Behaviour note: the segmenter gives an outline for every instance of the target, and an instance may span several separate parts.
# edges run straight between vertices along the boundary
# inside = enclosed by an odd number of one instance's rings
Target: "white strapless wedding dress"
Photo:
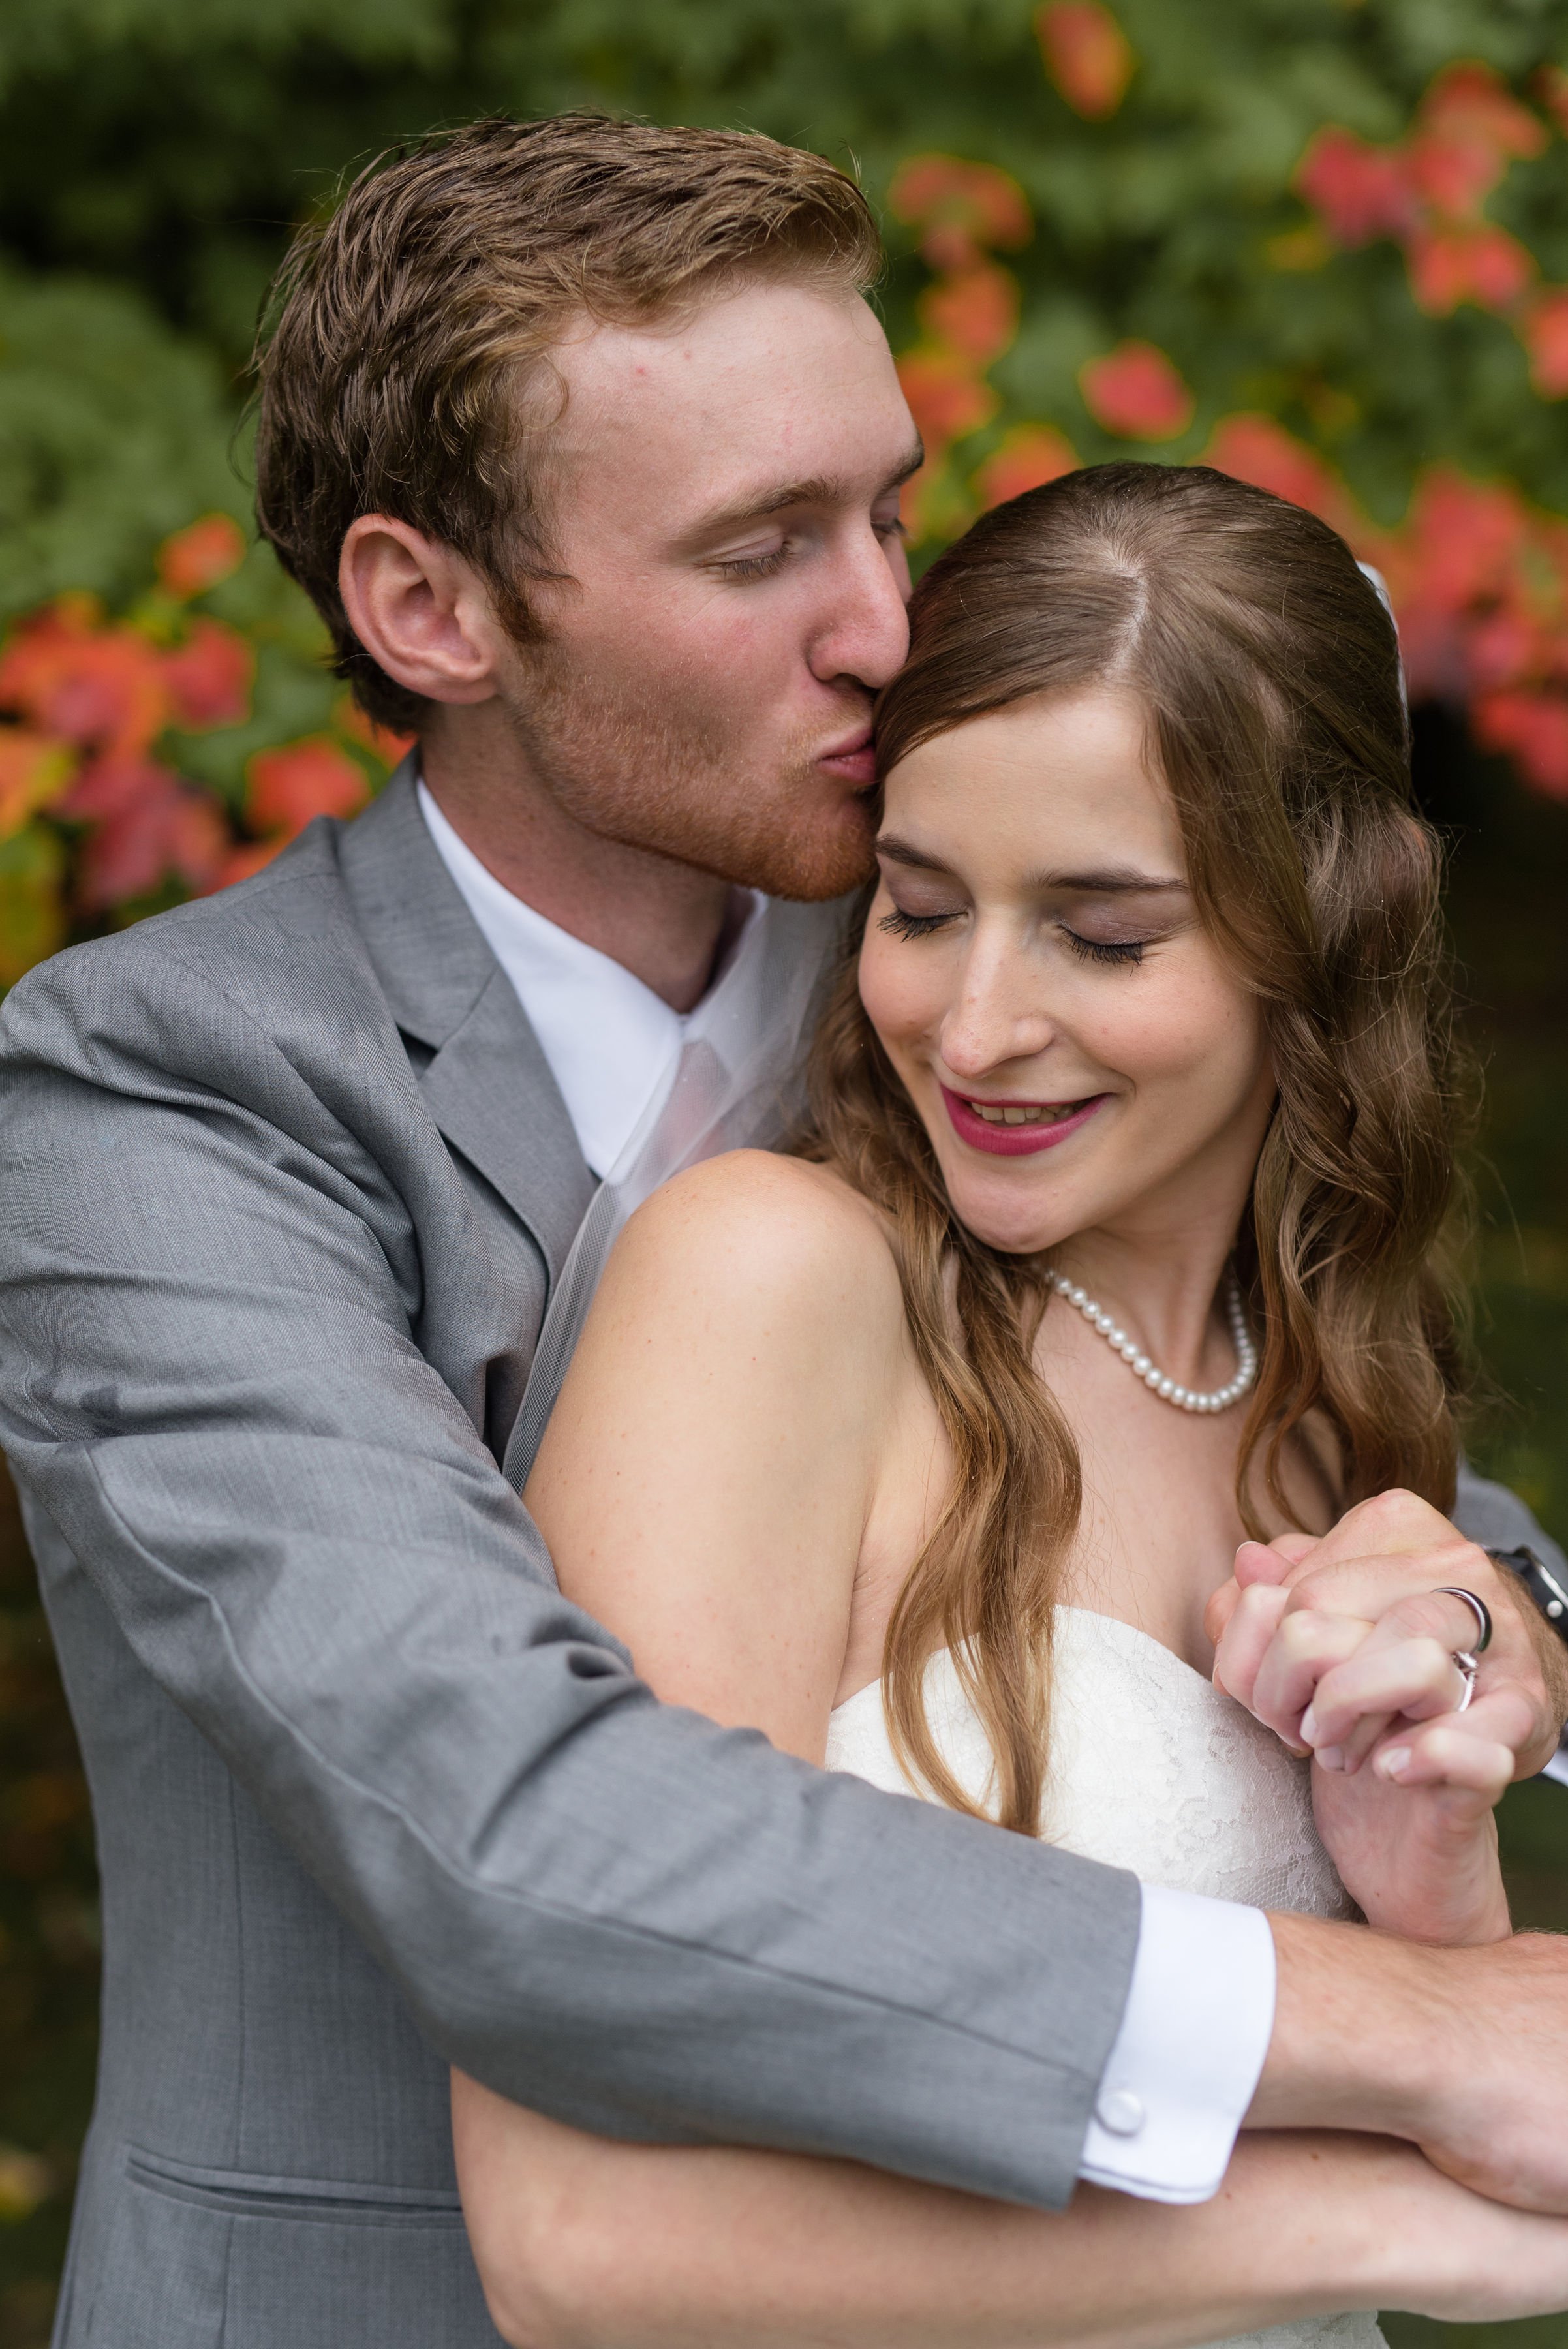
[[[1118,1619],[1076,1608],[1056,1611],[1051,1713],[1051,1752],[1042,1834],[1058,1847],[1136,1872],[1145,1881],[1269,1909],[1337,1917],[1354,1912],[1314,1826],[1306,1764],[1294,1760],[1270,1732],[1158,1641]],[[991,1756],[983,1732],[945,1651],[927,1667],[926,1706],[936,1743],[953,1776],[973,1800],[985,1805],[991,1785]],[[879,1683],[872,1683],[835,1710],[829,1723],[826,1766],[860,1776],[887,1790],[912,1794],[888,1738]],[[1355,2313],[1288,2323],[1226,2345],[1226,2349],[1386,2349],[1373,2315]]]

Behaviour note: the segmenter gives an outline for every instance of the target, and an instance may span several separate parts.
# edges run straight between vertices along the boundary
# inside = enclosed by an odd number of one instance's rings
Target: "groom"
[[[546,2112],[611,2136],[796,2147],[1047,2208],[1083,2178],[1172,2203],[1213,2194],[1241,2124],[1397,2132],[1498,2194],[1567,2210],[1568,1964],[1555,1946],[1435,1953],[1165,1892],[970,1820],[831,1777],[652,1701],[615,1641],[556,1595],[542,1547],[502,1468],[545,1308],[580,1220],[761,910],[749,893],[827,902],[867,870],[870,698],[905,651],[898,491],[920,454],[879,329],[859,296],[879,264],[871,217],[851,184],[815,159],[755,138],[566,119],[459,132],[364,175],[332,222],[299,240],[263,375],[262,526],[321,609],[359,699],[421,748],[356,825],[322,824],[245,886],[56,958],[16,987],[0,1016],[0,1410],[92,1783],[105,1889],[104,2044],[57,2342],[396,2349],[493,2343],[452,2193],[446,2063]],[[1521,1690],[1551,1750],[1550,1643],[1487,1560],[1412,1503],[1380,1504],[1340,1568],[1362,1613],[1456,1582],[1483,1590],[1499,1620],[1484,1685]],[[1542,1538],[1505,1495],[1469,1495],[1482,1539]]]

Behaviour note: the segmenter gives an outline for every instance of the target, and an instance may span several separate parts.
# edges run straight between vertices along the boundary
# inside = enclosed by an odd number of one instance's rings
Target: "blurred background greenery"
[[[930,455],[908,506],[919,560],[988,503],[1077,462],[1131,453],[1221,463],[1324,512],[1388,576],[1407,654],[1421,795],[1450,841],[1453,923],[1491,1094],[1481,1162],[1480,1340],[1497,1392],[1471,1448],[1568,1537],[1568,966],[1562,952],[1568,863],[1568,23],[1557,0],[53,0],[0,13],[0,987],[56,946],[253,870],[315,813],[358,805],[399,749],[358,720],[322,668],[315,619],[249,534],[244,372],[259,305],[291,228],[373,153],[444,121],[579,105],[767,129],[854,167],[884,215],[891,259],[882,302]],[[0,1489],[0,2338],[20,2349],[46,2341],[93,2066],[97,1929],[89,1816],[19,1527]],[[1568,1792],[1538,1784],[1509,1797],[1503,1832],[1520,1920],[1568,1930]],[[1568,2322],[1451,2329],[1392,2319],[1397,2344],[1562,2349]]]

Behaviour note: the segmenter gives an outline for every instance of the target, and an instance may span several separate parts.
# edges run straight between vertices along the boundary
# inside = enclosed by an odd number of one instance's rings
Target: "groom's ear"
[[[374,513],[356,519],[345,536],[339,562],[339,592],[348,625],[369,656],[396,682],[423,698],[448,704],[474,704],[493,697],[508,644],[488,594],[473,567],[450,548],[394,518]]]

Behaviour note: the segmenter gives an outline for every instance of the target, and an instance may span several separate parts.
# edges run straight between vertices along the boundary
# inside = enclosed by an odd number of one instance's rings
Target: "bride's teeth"
[[[984,1122],[995,1125],[1015,1126],[1043,1122],[1059,1122],[1071,1113],[1075,1103],[1023,1105],[996,1104],[971,1102],[968,1106]]]

